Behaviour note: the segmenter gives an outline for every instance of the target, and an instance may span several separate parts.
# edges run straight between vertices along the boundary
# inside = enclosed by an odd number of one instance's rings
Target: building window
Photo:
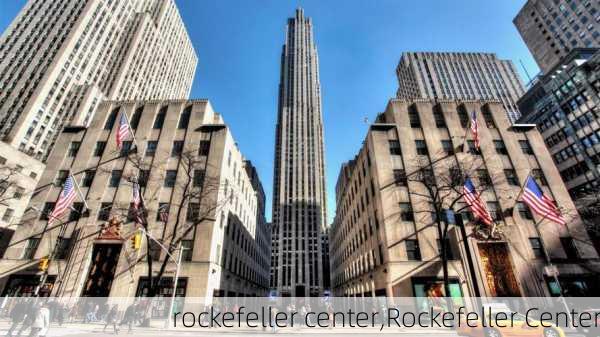
[[[182,141],[174,141],[173,144],[171,153],[171,157],[178,157],[182,155],[184,142]]]
[[[122,145],[120,152],[120,156],[124,157],[129,155],[128,154],[130,153],[132,146],[132,141],[124,141],[123,140]]]
[[[413,128],[420,128],[421,126],[420,119],[417,111],[411,110],[409,112],[409,118],[410,126]]]
[[[446,128],[446,125],[443,114],[441,111],[434,111],[433,114],[435,122],[437,128]]]
[[[68,221],[77,221],[81,218],[83,214],[84,204],[81,202],[75,202],[72,207],[71,212],[70,210]]]
[[[402,155],[402,153],[399,141],[397,140],[390,140],[389,143],[390,154],[393,155]]]
[[[156,117],[153,124],[153,129],[161,129],[163,126],[166,115],[167,110],[167,106],[163,106],[165,107],[162,107],[156,116]]]
[[[210,148],[210,141],[205,140],[201,140],[203,141],[200,141],[198,155],[201,156],[208,156]]]
[[[54,185],[61,188],[65,183],[69,175],[69,171],[67,170],[59,170],[57,173],[57,174]]]
[[[6,222],[10,222],[14,214],[14,210],[10,208],[7,208],[5,211],[5,212],[2,217],[2,221]]]
[[[415,140],[416,150],[418,155],[428,155],[428,152],[426,144],[424,140]]]
[[[181,240],[181,246],[183,249],[182,256],[182,260],[185,261],[192,261],[193,251],[193,240]]]
[[[49,216],[52,212],[54,208],[55,204],[54,202],[46,202],[40,215],[40,220],[49,220]]]
[[[497,202],[487,202],[487,207],[491,217],[494,221],[501,221],[502,219],[502,214],[500,206]]]
[[[158,221],[167,222],[169,213],[169,204],[167,203],[159,203],[159,204],[156,217],[156,221]]]
[[[154,156],[156,152],[158,143],[157,141],[148,141],[147,144],[146,153],[145,151],[145,156]]]
[[[187,221],[193,222],[198,220],[200,213],[200,207],[199,203],[189,203],[187,212],[186,217]]]
[[[458,110],[458,114],[460,123],[462,127],[463,128],[467,128],[468,125],[470,120],[468,114],[463,110]]]
[[[16,186],[13,194],[13,198],[16,199],[21,199],[25,193],[25,189],[23,187],[17,186]]]
[[[492,114],[488,111],[484,111],[482,114],[487,127],[487,128],[491,129],[495,129],[496,127]]]
[[[579,253],[574,241],[572,237],[561,237],[560,240],[562,246],[568,259],[579,259]]]
[[[472,154],[478,155],[481,153],[479,149],[480,148],[477,148],[474,141],[472,140],[467,140],[467,142],[468,152]]]
[[[152,261],[159,261],[161,256],[162,250],[159,244],[153,240],[150,241],[149,249],[150,249],[149,253],[149,257],[150,257]]]
[[[97,141],[96,144],[94,151],[94,156],[97,157],[101,157],[106,147],[106,142],[104,141]]]
[[[519,183],[517,175],[514,169],[504,169],[504,173],[507,181],[509,185],[518,186],[519,186]]]
[[[95,176],[96,171],[94,170],[86,170],[84,173],[84,174],[81,185],[83,187],[90,187],[92,183]]]
[[[496,151],[498,154],[507,155],[508,153],[504,143],[502,140],[494,140],[494,144]]]
[[[139,106],[135,111],[132,117],[131,118],[130,125],[132,129],[137,129],[138,126],[140,121],[143,110],[143,106]]]
[[[531,174],[534,179],[539,183],[544,186],[547,186],[548,184],[548,183],[541,169],[532,169]]]
[[[112,170],[110,179],[109,183],[109,187],[118,187],[121,179],[122,174],[122,170]]]
[[[454,154],[454,148],[452,142],[449,140],[442,140],[441,142],[444,153],[449,156]]]
[[[402,221],[407,221],[405,222],[414,221],[414,216],[411,204],[403,202],[399,204],[400,210],[400,217]]]
[[[421,257],[418,240],[414,239],[406,239],[405,242],[406,251],[407,255],[407,259],[413,261],[420,261]]]
[[[534,154],[533,150],[528,140],[519,140],[519,143],[523,153],[525,154],[532,155]]]
[[[164,187],[174,187],[175,185],[177,175],[177,171],[175,170],[167,170],[166,173],[164,183]]]
[[[542,245],[541,239],[536,237],[531,237],[533,238],[529,238],[529,241],[535,258],[544,258],[543,246]]]
[[[102,202],[100,208],[98,215],[98,220],[104,221],[108,221],[109,220],[112,207],[112,203],[106,202]]]
[[[476,172],[478,180],[480,186],[479,187],[481,188],[493,185],[490,177],[486,169],[477,169]]]
[[[516,206],[520,216],[523,219],[530,220],[534,219],[533,218],[532,214],[529,209],[525,204],[521,202],[517,202]]]
[[[404,169],[394,169],[393,171],[394,177],[394,181],[396,185],[403,186],[407,186],[407,177]]]
[[[104,128],[106,130],[111,130],[113,127],[115,122],[120,108],[118,107],[114,109],[113,109],[107,119],[105,123]]]
[[[451,245],[450,239],[446,238],[444,241],[445,247],[445,256],[447,260],[454,260],[455,258]],[[440,259],[442,256],[442,240],[438,239],[437,238],[438,252],[439,256],[440,254]]]
[[[201,187],[203,183],[205,174],[204,170],[194,170],[193,182],[193,186],[196,187]]]
[[[81,143],[82,142],[71,142],[69,147],[68,154],[69,157],[75,157],[77,154],[79,150]]]
[[[188,127],[191,113],[192,106],[190,105],[183,110],[180,116],[180,118],[178,124],[178,129],[185,129]]]
[[[56,245],[55,259],[60,260],[64,260],[68,258],[71,244],[71,238],[59,237],[58,237]]]
[[[139,186],[142,187],[146,187],[149,179],[150,174],[150,170],[140,170],[138,176],[137,181]]]
[[[40,238],[28,238],[27,243],[23,253],[23,259],[33,259],[35,255],[37,249],[41,240]]]

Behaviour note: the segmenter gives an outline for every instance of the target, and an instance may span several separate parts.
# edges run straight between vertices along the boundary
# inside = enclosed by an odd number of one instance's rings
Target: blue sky
[[[275,124],[277,109],[277,91],[279,75],[279,62],[286,18],[293,15],[297,6],[305,8],[305,14],[312,17],[319,56],[325,135],[328,195],[328,216],[330,222],[335,212],[335,184],[340,165],[354,156],[359,149],[367,129],[364,118],[371,119],[385,108],[387,101],[395,95],[397,84],[394,71],[402,51],[470,51],[493,52],[502,58],[513,60],[526,80],[518,60],[523,62],[532,76],[538,69],[511,21],[526,0],[501,0],[493,1],[471,0],[354,0],[334,1],[312,0],[291,1],[281,0],[176,0],[199,59],[191,97],[210,99],[214,108],[223,115],[242,151],[257,167],[268,197],[268,218],[270,219]],[[0,4],[0,28],[3,32],[25,2],[24,0],[2,0]]]

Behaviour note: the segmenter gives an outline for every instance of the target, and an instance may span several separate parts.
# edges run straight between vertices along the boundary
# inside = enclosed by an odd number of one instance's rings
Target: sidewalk
[[[311,334],[315,333],[322,334],[350,334],[361,333],[359,334],[394,333],[420,335],[427,334],[432,335],[455,336],[456,332],[448,329],[414,328],[385,328],[381,332],[378,327],[370,328],[354,328],[348,327],[331,329],[325,328],[277,328],[277,334]],[[177,335],[190,333],[195,335],[202,334],[229,334],[233,333],[242,334],[254,333],[265,334],[269,334],[273,332],[269,327],[264,330],[260,327],[255,328],[247,327],[222,328],[181,327],[166,329],[164,327],[164,322],[152,322],[150,327],[144,327],[134,326],[132,330],[132,334],[141,334],[148,335],[173,333]],[[103,333],[104,322],[84,323],[79,322],[69,323],[64,323],[60,328],[56,322],[52,322],[50,330],[52,331],[51,335],[64,335],[94,333],[94,334]],[[10,325],[6,319],[0,320],[0,329],[3,335]],[[127,325],[120,326],[120,335],[127,335]],[[106,334],[112,334],[113,330],[110,324],[106,329]]]

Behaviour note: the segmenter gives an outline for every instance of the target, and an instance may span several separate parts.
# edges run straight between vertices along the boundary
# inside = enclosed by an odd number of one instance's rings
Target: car
[[[584,311],[589,313],[594,317],[598,317],[595,326],[590,327],[588,328],[580,327],[579,326],[578,331],[584,334],[585,336],[590,337],[600,337],[600,314],[596,314],[600,312],[600,308],[589,308],[591,309],[587,309]]]

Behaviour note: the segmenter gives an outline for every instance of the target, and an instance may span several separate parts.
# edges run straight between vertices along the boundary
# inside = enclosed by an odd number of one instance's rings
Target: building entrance
[[[83,291],[82,296],[89,297],[108,297],[110,292],[111,287],[122,247],[122,244],[103,244],[98,243],[94,245],[92,256],[92,260],[86,282]]]

